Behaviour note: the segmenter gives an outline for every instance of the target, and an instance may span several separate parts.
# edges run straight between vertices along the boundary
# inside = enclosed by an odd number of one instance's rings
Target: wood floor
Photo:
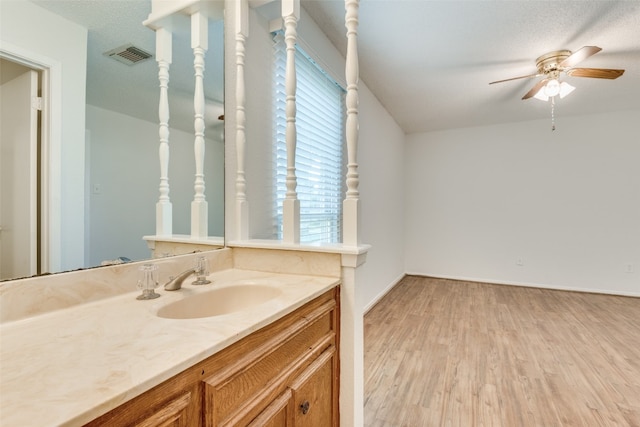
[[[407,276],[365,316],[365,427],[398,426],[502,426],[507,427],[530,426],[640,426],[640,298],[623,297],[484,284]]]

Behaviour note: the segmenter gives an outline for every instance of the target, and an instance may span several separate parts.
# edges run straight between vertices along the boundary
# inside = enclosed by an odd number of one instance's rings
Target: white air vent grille
[[[104,53],[104,55],[108,56],[122,63],[129,65],[133,65],[144,61],[152,57],[153,55],[131,44],[127,44],[111,50]]]

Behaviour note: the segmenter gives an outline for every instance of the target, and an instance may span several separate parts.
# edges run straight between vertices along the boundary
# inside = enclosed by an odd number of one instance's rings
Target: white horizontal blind
[[[297,192],[300,203],[300,243],[335,243],[341,241],[341,218],[343,186],[344,90],[297,46],[296,55],[296,74],[297,80],[296,103],[297,109],[296,122],[297,134],[296,157]],[[285,83],[286,49],[283,36],[280,32],[274,36],[274,97],[275,131],[274,140],[275,174],[274,221],[278,238],[282,238],[282,205],[286,192],[285,180],[286,176],[286,100]]]

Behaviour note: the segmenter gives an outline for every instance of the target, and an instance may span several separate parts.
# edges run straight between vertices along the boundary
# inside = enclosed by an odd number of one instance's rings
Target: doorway
[[[40,203],[39,167],[41,146],[42,73],[25,65],[0,57],[0,280],[31,276],[40,272]]]

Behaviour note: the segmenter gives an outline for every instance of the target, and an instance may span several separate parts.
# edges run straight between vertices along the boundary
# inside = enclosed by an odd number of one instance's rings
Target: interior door
[[[37,165],[38,109],[36,104],[38,93],[38,75],[36,71],[28,70],[0,85],[0,279],[23,277],[37,274]]]

